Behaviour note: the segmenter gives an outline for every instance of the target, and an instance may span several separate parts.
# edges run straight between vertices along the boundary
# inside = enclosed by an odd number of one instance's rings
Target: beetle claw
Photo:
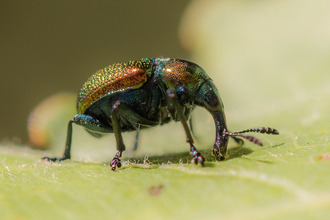
[[[199,155],[198,160],[202,167],[204,167],[204,164],[205,158],[201,156],[200,157]]]
[[[198,152],[196,148],[191,144],[190,151],[192,152],[193,158],[191,161],[192,164],[193,162],[196,166],[199,162],[203,168],[204,167],[204,163],[205,159],[200,153],[201,152]]]
[[[204,163],[205,159],[204,157],[200,155],[201,156],[194,157],[191,161],[191,163],[195,163],[193,164],[198,165],[199,162],[203,168],[204,167]]]
[[[114,158],[110,164],[111,169],[114,171],[116,170],[116,167],[120,168],[122,164],[121,165],[121,160],[118,158]]]
[[[69,158],[67,158],[64,156],[60,157],[43,157],[42,160],[45,160],[54,162],[59,161],[60,162],[67,159],[71,159]]]
[[[122,165],[120,161],[119,162],[118,160],[117,166],[119,169]]]
[[[116,170],[116,167],[120,168],[122,166],[120,158],[121,157],[121,153],[122,152],[118,151],[110,164],[111,169],[114,171]]]
[[[58,160],[58,158],[56,157],[45,157],[41,158],[42,160],[53,161],[54,162]]]

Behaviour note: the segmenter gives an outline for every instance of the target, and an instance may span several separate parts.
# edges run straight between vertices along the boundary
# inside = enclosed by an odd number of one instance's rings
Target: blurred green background
[[[192,1],[108,1],[93,3],[89,1],[36,2],[32,3],[1,1],[1,75],[1,138],[5,139],[0,148],[0,219],[89,219],[93,218],[150,219],[328,219],[330,215],[330,97],[330,2],[321,0],[253,1],[242,0],[228,1],[196,0]],[[73,128],[72,160],[61,163],[50,163],[39,160],[44,155],[59,156],[63,151],[67,122],[74,113],[76,94],[85,80],[97,70],[112,63],[157,56],[182,58],[194,61],[205,69],[217,86],[225,106],[228,128],[233,131],[259,126],[270,126],[279,130],[279,136],[253,134],[262,140],[264,147],[259,147],[247,141],[242,147],[230,141],[228,150],[229,160],[217,162],[211,155],[214,138],[214,126],[211,117],[201,108],[193,112],[197,137],[196,146],[207,159],[205,168],[190,164],[190,156],[182,127],[178,122],[146,130],[141,132],[140,148],[133,155],[132,148],[134,133],[123,134],[127,149],[124,153],[123,168],[113,173],[108,166],[115,152],[115,141],[112,134],[99,140],[91,137],[78,125]],[[40,128],[36,134],[38,141],[45,137],[53,148],[46,151],[37,151],[24,147],[27,139],[26,131],[28,114],[38,106],[31,118]]]
[[[85,81],[97,70],[116,62],[122,62],[139,59],[143,57],[156,57],[160,56],[169,57],[188,58],[188,54],[181,48],[178,37],[178,27],[183,12],[189,1],[185,0],[179,1],[153,1],[149,0],[133,1],[73,1],[9,1],[5,0],[0,2],[0,27],[1,31],[0,48],[0,70],[1,74],[0,87],[1,112],[0,117],[0,140],[18,137],[25,144],[27,140],[27,119],[30,113],[41,101],[50,96],[63,91],[77,93]]]

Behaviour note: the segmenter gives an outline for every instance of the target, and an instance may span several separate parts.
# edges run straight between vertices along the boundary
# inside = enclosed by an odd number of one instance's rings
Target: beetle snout
[[[216,112],[223,111],[223,104],[220,98],[220,96],[217,89],[211,80],[204,82],[202,86],[199,89],[195,97],[195,100],[198,105],[205,108],[210,112]]]
[[[220,151],[220,152],[223,158],[226,157],[227,147],[228,147],[229,139],[227,136],[221,136],[220,147],[219,145]]]

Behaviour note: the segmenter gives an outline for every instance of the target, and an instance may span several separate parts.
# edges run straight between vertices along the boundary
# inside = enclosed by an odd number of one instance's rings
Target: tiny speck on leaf
[[[328,161],[330,160],[330,154],[326,154],[324,155],[320,155],[322,156],[318,157],[319,160]]]
[[[160,186],[153,186],[149,188],[149,194],[152,196],[157,196],[161,193],[161,189],[165,186],[162,185],[158,185]]]

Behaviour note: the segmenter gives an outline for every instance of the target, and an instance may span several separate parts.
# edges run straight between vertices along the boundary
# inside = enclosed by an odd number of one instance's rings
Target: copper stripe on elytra
[[[92,82],[85,86],[89,87],[91,86],[95,88],[90,89],[86,95],[80,100],[78,102],[77,110],[79,114],[83,113],[89,106],[100,98],[106,95],[117,91],[121,91],[134,88],[138,88],[144,84],[147,80],[147,73],[143,69],[135,68],[128,68],[130,69],[125,69],[125,71],[121,73],[117,73],[117,77],[112,78],[112,81],[108,80],[103,82],[95,82],[95,78],[90,80]]]

